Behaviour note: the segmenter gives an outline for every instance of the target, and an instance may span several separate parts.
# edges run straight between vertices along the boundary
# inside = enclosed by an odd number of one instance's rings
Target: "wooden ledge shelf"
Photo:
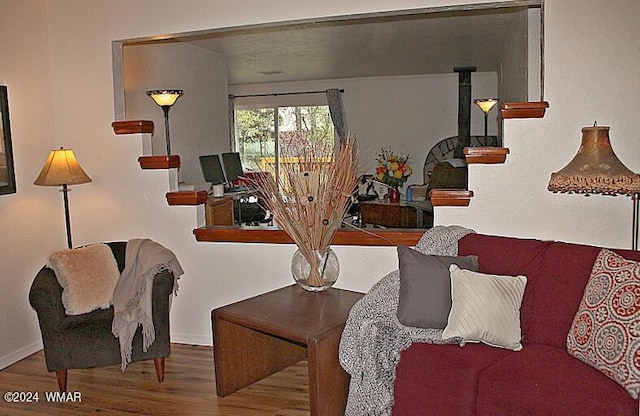
[[[510,152],[508,148],[500,147],[468,147],[463,150],[467,164],[500,164],[505,163],[506,157]]]
[[[474,194],[472,190],[458,189],[432,189],[429,194],[433,206],[468,206]]]
[[[166,194],[167,203],[172,206],[179,205],[185,205],[192,206],[204,204],[206,202],[208,195],[207,191],[201,191],[197,192],[170,192]]]
[[[114,121],[111,125],[116,135],[132,134],[141,133],[153,133],[154,129],[154,125],[153,121],[147,120],[128,120],[126,121]]]
[[[159,169],[180,168],[180,159],[179,155],[171,155],[167,156],[141,156],[137,159],[142,169]]]
[[[204,242],[262,243],[293,244],[293,240],[281,229],[274,227],[261,228],[226,226],[208,226],[199,228],[193,231],[197,241]],[[354,229],[339,229],[331,245],[374,246],[395,246],[400,245],[415,246],[427,229],[367,229],[367,233]]]
[[[501,114],[503,119],[522,118],[543,118],[546,110],[549,106],[549,102],[544,101],[538,102],[519,102],[503,103],[501,106]]]

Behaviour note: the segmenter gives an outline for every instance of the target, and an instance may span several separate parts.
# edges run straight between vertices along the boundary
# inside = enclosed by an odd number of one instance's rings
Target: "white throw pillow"
[[[451,277],[452,295],[452,306],[447,325],[442,335],[443,339],[454,337],[460,337],[465,342],[482,342],[491,346],[500,347],[517,351],[522,350],[520,320],[520,307],[527,280],[526,276],[504,276],[484,274],[467,270],[462,270],[453,263],[449,268]]]

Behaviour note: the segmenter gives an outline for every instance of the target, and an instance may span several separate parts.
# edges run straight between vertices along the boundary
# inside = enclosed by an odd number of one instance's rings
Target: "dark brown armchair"
[[[121,364],[119,340],[112,334],[113,308],[97,310],[81,315],[66,315],[62,300],[62,290],[52,269],[43,267],[36,276],[30,289],[29,296],[30,303],[37,313],[43,341],[45,358],[48,371],[56,371],[60,391],[66,391],[67,383],[67,369],[84,368]],[[171,271],[162,271],[154,277],[152,293],[152,315],[155,332],[155,341],[146,352],[142,352],[142,328],[138,328],[133,340],[132,361],[154,359],[158,381],[162,382],[164,378],[164,359],[170,354],[169,320],[169,297],[173,290],[174,279]],[[120,273],[124,269],[126,242],[113,242],[108,244],[114,254]]]

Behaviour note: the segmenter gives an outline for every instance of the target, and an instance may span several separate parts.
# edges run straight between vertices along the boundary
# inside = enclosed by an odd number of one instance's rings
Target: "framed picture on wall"
[[[15,173],[14,168],[11,135],[7,88],[6,86],[0,85],[0,195],[5,194],[16,193]]]

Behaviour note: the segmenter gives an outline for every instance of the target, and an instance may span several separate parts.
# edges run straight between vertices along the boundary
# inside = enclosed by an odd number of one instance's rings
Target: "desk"
[[[246,221],[253,221],[252,215],[249,215],[249,219],[243,217],[243,211],[246,217],[247,212],[251,213],[249,208],[256,205],[254,202],[247,202],[249,198],[253,196],[256,192],[255,190],[246,190],[242,191],[226,193],[221,197],[215,197],[211,196],[207,198],[205,205],[206,226],[219,225],[240,225]]]
[[[207,226],[214,225],[235,225],[234,214],[234,202],[233,197],[227,196],[222,197],[208,197],[205,204],[205,212],[206,224]]]
[[[360,202],[360,211],[363,223],[394,228],[428,228],[432,226],[433,222],[433,208],[430,201],[408,201],[402,200],[397,203],[391,203],[386,199],[382,200],[364,201]]]
[[[312,416],[334,416],[344,414],[348,392],[349,375],[339,366],[338,349],[343,328],[350,310],[364,294],[333,288],[317,293],[308,292],[297,285],[293,285],[213,310],[211,314],[214,343],[214,359],[217,395],[223,397],[302,360],[308,357],[310,406]]]
[[[416,209],[417,220],[417,224],[418,228],[429,228],[433,227],[433,206],[430,200],[425,200],[423,201],[404,201],[406,205]]]

